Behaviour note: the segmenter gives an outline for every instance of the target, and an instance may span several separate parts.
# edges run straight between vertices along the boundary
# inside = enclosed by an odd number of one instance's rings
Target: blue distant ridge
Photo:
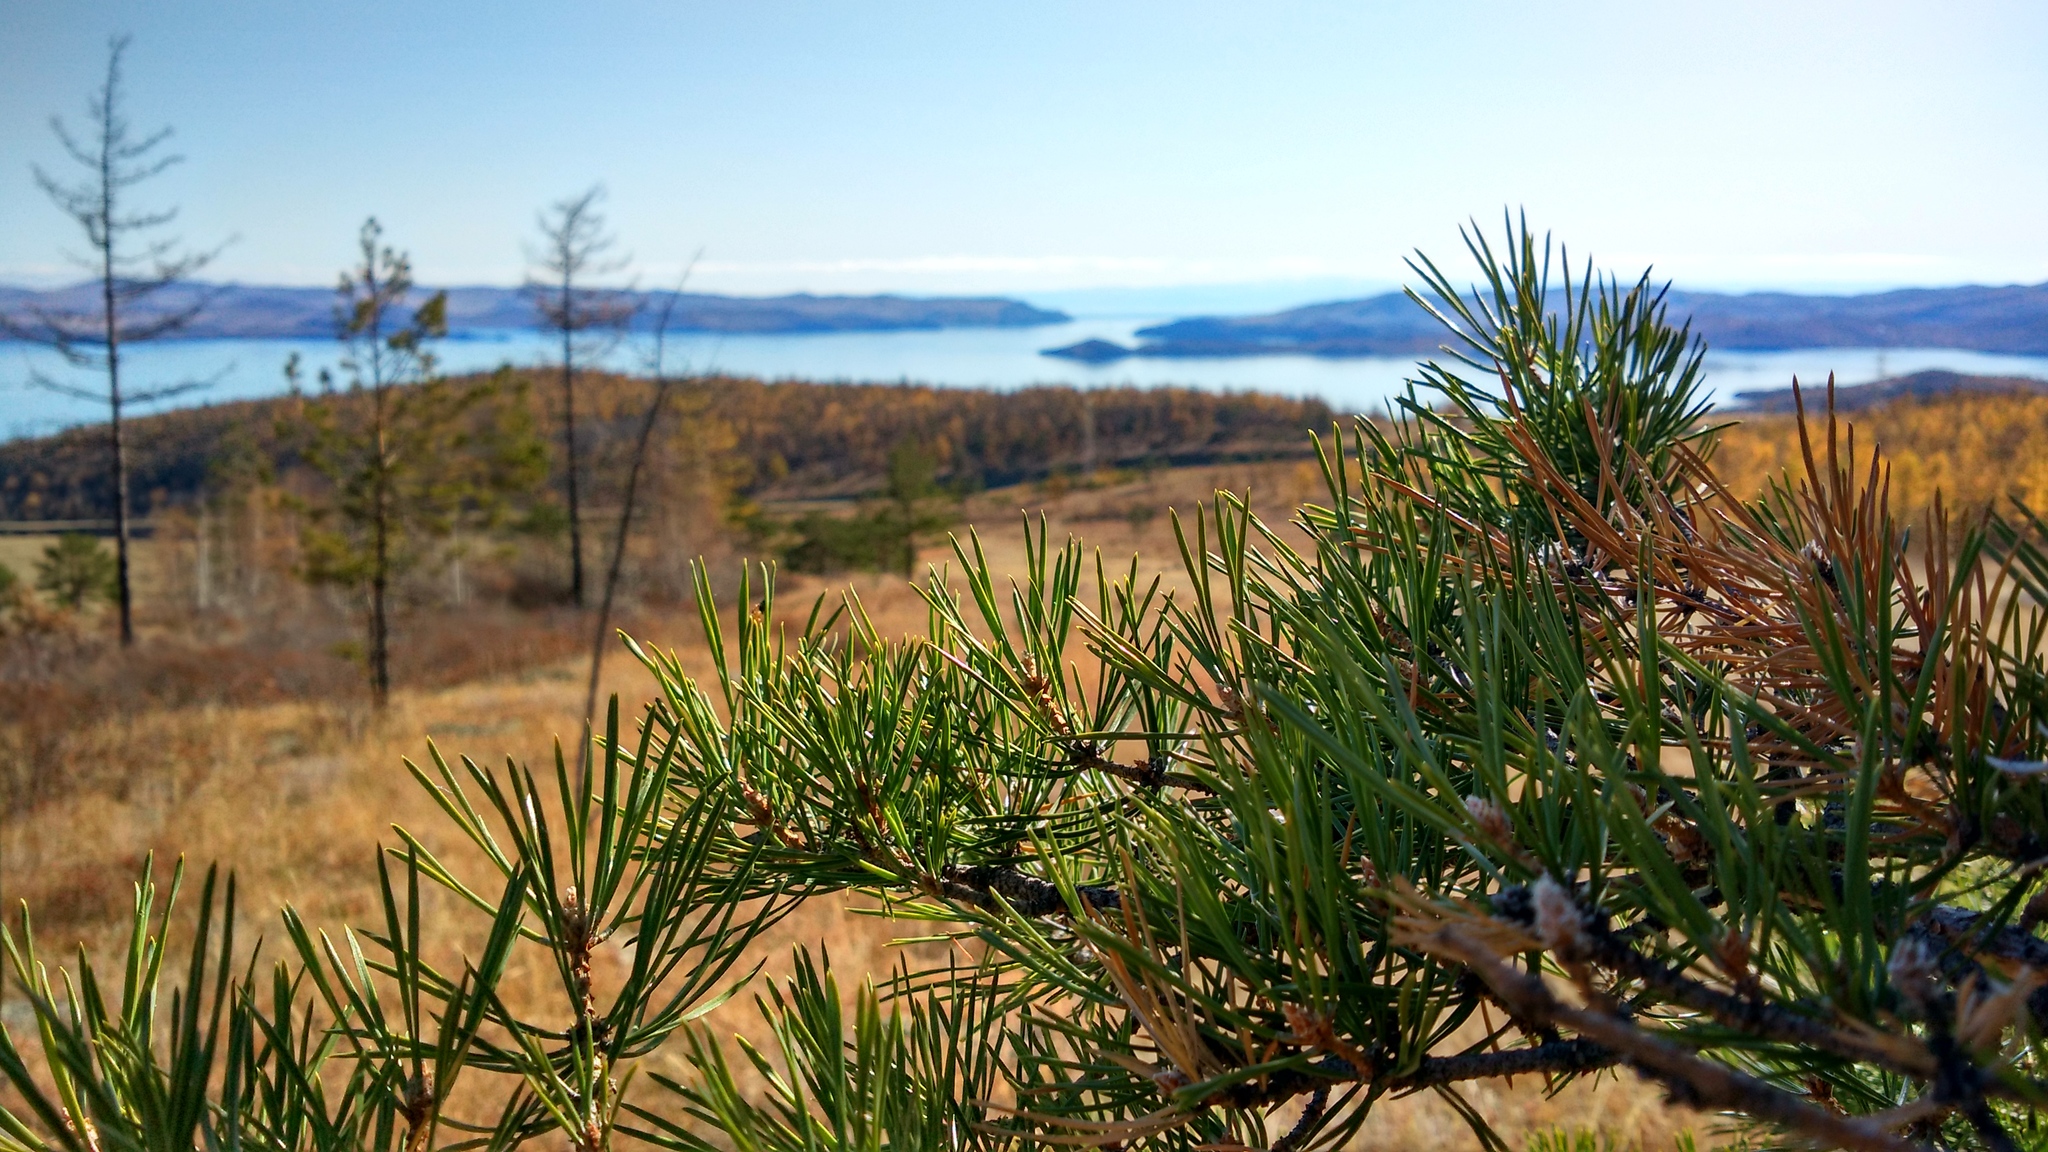
[[[2048,355],[2048,284],[1895,290],[1863,295],[1808,295],[1779,292],[1736,294],[1671,291],[1666,299],[1673,319],[1689,319],[1712,349],[1768,352],[1802,348],[1945,348],[2014,355]],[[1139,329],[1143,342],[1131,354],[1154,357],[1230,357],[1286,354],[1334,357],[1428,354],[1447,342],[1441,323],[1400,292],[1319,304],[1256,316],[1190,318]]]
[[[1907,289],[1860,295],[1813,295],[1779,292],[1737,294],[1673,291],[1667,296],[1673,318],[1687,318],[1716,350],[1769,351],[1803,348],[1950,348],[2005,355],[2048,356],[2048,284]],[[1325,357],[1402,356],[1433,353],[1447,338],[1437,321],[1399,292],[1254,315],[1190,317],[1137,330],[1141,343],[1129,349],[1084,345],[1045,349],[1049,355],[1101,364],[1122,355],[1187,358],[1298,355]],[[763,297],[687,293],[679,295],[670,326],[676,332],[775,334],[1035,327],[1068,321],[1066,313],[1005,297],[836,296],[803,294]],[[326,288],[198,284],[174,286],[157,297],[157,307],[173,311],[204,295],[209,305],[180,335],[191,338],[328,338],[334,334],[334,292]],[[452,335],[535,328],[537,320],[529,296],[514,287],[449,288],[449,322]],[[0,312],[21,318],[38,309],[90,314],[97,303],[97,288],[85,284],[45,291],[0,286]],[[630,293],[641,305],[635,327],[646,328],[663,293]]]
[[[1066,322],[1067,314],[1003,297],[818,296],[806,293],[762,298],[682,292],[671,316],[670,329],[677,332],[803,333],[1031,327]],[[331,338],[335,332],[335,292],[329,288],[202,284],[182,284],[153,296],[152,307],[172,313],[204,297],[207,307],[178,335],[188,338]],[[447,288],[450,334],[537,328],[536,312],[530,297],[521,288],[473,287]],[[46,291],[0,286],[0,314],[25,318],[36,309],[90,315],[98,304],[98,286],[83,284]],[[633,324],[641,330],[650,326],[667,292],[620,292],[640,305]],[[417,290],[414,302],[424,301],[433,289]]]

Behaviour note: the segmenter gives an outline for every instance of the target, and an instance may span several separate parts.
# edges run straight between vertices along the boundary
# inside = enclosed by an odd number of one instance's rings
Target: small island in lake
[[[1097,338],[1092,338],[1061,347],[1041,350],[1042,355],[1095,364],[1113,362],[1133,355],[1133,350],[1117,343]]]

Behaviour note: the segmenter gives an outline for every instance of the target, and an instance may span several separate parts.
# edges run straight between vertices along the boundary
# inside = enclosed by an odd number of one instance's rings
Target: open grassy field
[[[28,901],[46,947],[73,940],[109,948],[144,853],[233,869],[253,929],[269,928],[273,910],[289,901],[313,924],[333,929],[373,917],[376,847],[396,842],[390,826],[402,825],[459,861],[461,853],[437,809],[403,769],[403,758],[424,759],[430,739],[448,755],[539,764],[578,735],[586,663],[570,643],[538,644],[530,664],[441,687],[403,687],[380,716],[356,696],[121,710],[66,736],[65,755],[90,782],[53,801],[0,819],[0,885],[8,902]],[[1054,537],[1079,536],[1120,568],[1134,555],[1176,587],[1179,567],[1170,509],[1186,515],[1220,488],[1249,493],[1261,516],[1277,524],[1322,488],[1314,465],[1296,461],[1106,475],[1096,484],[1031,485],[982,493],[968,502],[961,533],[976,530],[996,571],[1017,571],[1024,561],[1020,516],[1045,514]],[[1557,1127],[1601,1130],[1623,1144],[1662,1148],[1694,1121],[1625,1076],[1547,1097],[1539,1080],[1467,1088],[1467,1101],[1517,1144],[1530,1132]],[[772,970],[795,942],[825,947],[841,974],[884,973],[900,959],[890,942],[900,930],[885,919],[852,915],[846,902],[820,900],[786,921],[760,947]],[[780,580],[778,612],[800,622],[815,596],[854,593],[888,634],[913,634],[924,627],[924,604],[902,576],[865,574],[851,579],[791,575]],[[1428,1095],[1384,1103],[1359,1147],[1396,1149],[1474,1147],[1473,1137],[1447,1104]],[[645,642],[676,650],[695,673],[710,673],[693,608],[632,617],[628,626]],[[617,693],[627,715],[653,691],[649,675],[621,651],[607,660],[604,693]],[[719,1029],[752,1032],[757,1018],[743,996],[712,1017]],[[552,972],[513,973],[507,988],[539,997]],[[951,563],[950,547],[934,541],[920,555],[920,566]],[[33,553],[33,539],[0,540],[17,553]]]
[[[113,947],[145,854],[232,870],[250,926],[263,931],[286,902],[328,930],[373,919],[377,846],[395,843],[394,824],[459,861],[465,850],[403,765],[434,747],[486,763],[540,764],[580,737],[588,620],[565,610],[478,610],[445,618],[423,611],[401,621],[401,684],[386,712],[373,712],[342,649],[349,633],[331,610],[320,633],[291,634],[294,623],[181,617],[171,587],[191,565],[174,540],[139,540],[135,552],[144,644],[125,664],[87,637],[49,645],[41,658],[121,670],[101,677],[70,675],[70,689],[13,699],[5,727],[18,751],[27,740],[62,776],[46,799],[0,812],[0,898],[33,907],[43,946]],[[1316,465],[1300,460],[1103,473],[1084,483],[1070,475],[978,493],[960,506],[959,538],[974,533],[998,574],[1023,569],[1022,518],[1045,515],[1053,540],[1077,536],[1119,572],[1135,557],[1171,589],[1185,589],[1173,527],[1221,489],[1247,493],[1261,518],[1277,526],[1323,491]],[[2048,402],[2032,397],[1981,396],[1888,405],[1856,415],[1858,445],[1882,444],[1891,463],[1893,502],[1918,522],[1941,490],[1950,510],[1974,513],[2013,496],[2041,503],[2040,445],[2048,439]],[[1711,1140],[1712,1121],[1670,1106],[1626,1074],[1547,1096],[1540,1080],[1467,1086],[1464,1099],[1514,1143],[1548,1129],[1597,1130],[1621,1146],[1668,1147],[1688,1128]],[[817,900],[781,924],[757,948],[773,974],[795,943],[826,948],[842,977],[937,959],[936,945],[896,946],[894,938],[923,928],[856,913],[858,901]],[[776,611],[796,628],[816,598],[854,595],[885,634],[911,635],[925,628],[925,604],[903,575],[866,573],[850,576],[782,575]],[[1716,460],[1731,485],[1747,495],[1801,465],[1797,426],[1786,416],[1753,417],[1721,434]],[[1381,1150],[1474,1146],[1469,1130],[1445,1101],[1428,1095],[1384,1102],[1356,1146]],[[694,606],[637,602],[620,622],[641,641],[675,651],[693,674],[710,674]],[[629,716],[653,692],[653,679],[622,650],[608,657],[603,687]],[[49,536],[0,536],[0,560],[28,582]],[[744,996],[712,1015],[715,1029],[752,1035],[760,1026]],[[509,977],[508,994],[542,998],[553,974],[528,970]],[[949,543],[924,543],[915,568],[957,569]]]

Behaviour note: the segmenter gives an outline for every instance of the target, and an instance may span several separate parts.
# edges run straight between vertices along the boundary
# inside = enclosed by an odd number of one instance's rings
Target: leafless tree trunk
[[[1096,426],[1092,392],[1084,387],[1079,390],[1082,412],[1082,431],[1083,435],[1082,458],[1082,475],[1084,480],[1093,481],[1097,470],[1096,453]]]
[[[608,648],[610,622],[647,449],[674,381],[665,371],[665,335],[674,308],[689,274],[687,268],[680,284],[665,299],[656,318],[651,366],[655,390],[641,424],[630,461],[595,631],[585,705],[586,724],[593,724],[604,655]],[[587,773],[591,751],[589,738],[584,739],[579,759],[579,783]]]
[[[370,653],[372,692],[375,705],[381,709],[388,701],[390,682],[388,656],[389,651],[388,600],[389,577],[390,473],[386,412],[387,384],[379,367],[373,392],[373,451],[377,465],[374,471],[373,512],[373,553],[371,586]],[[366,278],[366,285],[373,294],[377,289],[373,270]],[[378,332],[370,332],[370,346],[375,349],[378,343]]]
[[[597,207],[605,192],[600,184],[572,199],[560,201],[539,217],[541,243],[529,254],[535,270],[527,286],[544,326],[560,336],[560,363],[571,569],[571,599],[578,608],[586,606],[580,495],[580,448],[577,433],[576,362],[590,337],[615,338],[630,319],[633,307],[627,294],[591,288],[588,280],[624,270],[628,260],[611,252],[615,244]]]
[[[212,525],[207,504],[202,500],[199,505],[195,537],[195,601],[197,609],[202,613],[212,609],[211,552],[211,539]]]
[[[91,135],[83,140],[73,135],[59,118],[52,116],[51,127],[71,159],[88,172],[78,183],[66,184],[38,165],[34,171],[39,188],[86,233],[91,256],[78,260],[97,280],[99,307],[88,313],[39,308],[0,321],[10,335],[56,349],[71,364],[105,372],[105,391],[79,388],[38,373],[33,382],[54,392],[109,405],[108,443],[117,555],[119,632],[124,646],[133,642],[133,603],[130,572],[130,510],[128,445],[123,424],[125,407],[163,399],[202,385],[189,381],[145,390],[123,389],[121,355],[123,346],[172,334],[194,320],[211,296],[199,291],[151,307],[151,297],[187,279],[210,262],[215,252],[182,252],[175,238],[150,239],[133,252],[125,241],[171,224],[177,211],[139,212],[125,208],[125,193],[182,160],[180,155],[158,153],[170,134],[168,127],[138,138],[123,112],[122,60],[129,42],[125,36],[111,39],[104,81],[87,103]]]

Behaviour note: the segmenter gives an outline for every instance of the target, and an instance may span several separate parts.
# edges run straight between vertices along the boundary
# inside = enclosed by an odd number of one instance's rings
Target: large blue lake
[[[1341,411],[1375,411],[1414,374],[1414,357],[1331,359],[1291,356],[1214,359],[1127,359],[1106,365],[1087,365],[1041,356],[1040,350],[1094,337],[1132,344],[1134,330],[1166,319],[1158,316],[1091,317],[1039,328],[761,335],[688,334],[670,338],[668,368],[826,381],[916,382],[947,386],[1011,389],[1036,384],[1070,384],[1084,387],[1181,385],[1209,389],[1250,389],[1323,398]],[[131,388],[148,388],[188,380],[210,380],[212,384],[175,402],[196,404],[263,396],[283,391],[282,364],[296,351],[310,380],[340,359],[334,342],[316,340],[189,340],[142,345],[128,351],[124,376]],[[1831,371],[1845,384],[1928,368],[2048,378],[2048,357],[2001,356],[1941,349],[1810,349],[1775,352],[1709,353],[1709,387],[1722,400],[1739,391],[1787,386],[1795,375],[1803,382],[1822,383]],[[68,368],[49,352],[0,341],[0,438],[33,435],[104,417],[104,408],[29,385],[35,371],[90,388],[98,381]],[[452,371],[544,364],[550,355],[547,339],[536,332],[511,331],[444,341],[440,347],[443,366]],[[613,368],[638,372],[647,368],[647,342],[636,338],[612,350],[605,360]]]

